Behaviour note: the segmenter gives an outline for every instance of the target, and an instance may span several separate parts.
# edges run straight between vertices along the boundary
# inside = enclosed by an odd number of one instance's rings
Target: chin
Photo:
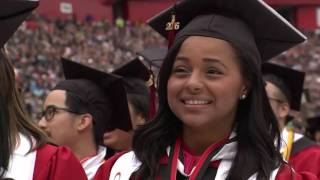
[[[198,128],[206,126],[210,123],[209,119],[208,121],[206,121],[202,118],[198,116],[197,118],[188,117],[186,118],[181,118],[181,120],[184,126],[192,128]]]

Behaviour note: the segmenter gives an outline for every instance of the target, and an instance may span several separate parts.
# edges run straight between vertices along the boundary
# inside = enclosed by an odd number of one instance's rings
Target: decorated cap
[[[306,37],[279,14],[262,0],[182,0],[171,6],[152,18],[148,21],[149,25],[163,36],[169,40],[169,44],[173,44],[170,41],[178,42],[179,40],[189,36],[202,36],[211,37],[224,40],[232,44],[239,45],[253,57],[257,60],[257,65],[264,61],[268,60],[296,45],[305,41]],[[173,32],[175,34],[173,39],[172,36]]]

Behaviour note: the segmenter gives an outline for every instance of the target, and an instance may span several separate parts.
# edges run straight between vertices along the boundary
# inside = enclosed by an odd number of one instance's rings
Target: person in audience
[[[280,131],[282,131],[281,137],[283,141],[281,147],[281,152],[285,160],[298,172],[310,172],[314,174],[320,179],[320,170],[316,167],[320,166],[320,146],[303,135],[295,132],[293,128],[287,128],[285,123],[291,110],[300,111],[301,100],[303,89],[305,73],[272,63],[264,63],[262,66],[262,72],[264,76],[264,80],[266,81],[266,90],[270,104],[279,124]]]
[[[82,165],[87,175],[88,179],[94,179],[97,170],[104,160],[113,155],[113,148],[103,147],[103,133],[111,131],[117,128],[126,131],[131,130],[131,125],[125,90],[122,82],[120,78],[66,59],[62,59],[63,70],[66,80],[60,81],[52,90],[46,98],[43,105],[43,115],[38,124],[48,135],[54,144],[68,146],[76,156]]]
[[[139,126],[143,124],[148,120],[150,103],[150,97],[149,90],[146,84],[150,77],[150,73],[148,68],[137,58],[127,63],[114,71],[112,73],[122,77],[126,91],[127,98],[131,121],[133,126],[133,130],[134,130]],[[128,132],[118,129],[108,132],[104,133],[104,145],[110,147],[119,151],[127,150],[131,150],[133,131]]]

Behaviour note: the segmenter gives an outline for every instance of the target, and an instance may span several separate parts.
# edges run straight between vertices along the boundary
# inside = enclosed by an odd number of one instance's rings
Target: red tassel
[[[180,23],[176,21],[175,8],[174,9],[171,16],[171,21],[166,24],[166,31],[168,31],[168,49],[170,49],[173,44],[175,39],[176,31],[179,30],[180,26]],[[153,120],[154,116],[155,117],[157,110],[156,104],[157,100],[155,83],[154,78],[154,76],[150,65],[150,71],[151,75],[152,85],[149,86],[150,90],[150,105],[149,116],[149,120]]]
[[[153,120],[153,119],[155,116],[157,110],[156,105],[156,99],[157,101],[156,93],[156,89],[154,83],[150,86],[150,103],[149,116],[149,120]]]
[[[175,33],[176,35],[175,30],[170,30],[168,33],[168,48],[169,50],[172,46],[175,39]]]
[[[176,31],[179,30],[180,26],[180,23],[176,21],[176,18],[175,11],[173,11],[171,17],[171,21],[167,23],[166,27],[166,31],[168,31],[168,49],[170,49],[173,44],[173,43],[175,39]]]

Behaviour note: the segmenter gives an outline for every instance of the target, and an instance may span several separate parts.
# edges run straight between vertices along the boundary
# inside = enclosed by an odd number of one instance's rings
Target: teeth
[[[187,100],[186,99],[185,104],[194,105],[203,105],[211,103],[209,102],[211,101],[203,100]]]

